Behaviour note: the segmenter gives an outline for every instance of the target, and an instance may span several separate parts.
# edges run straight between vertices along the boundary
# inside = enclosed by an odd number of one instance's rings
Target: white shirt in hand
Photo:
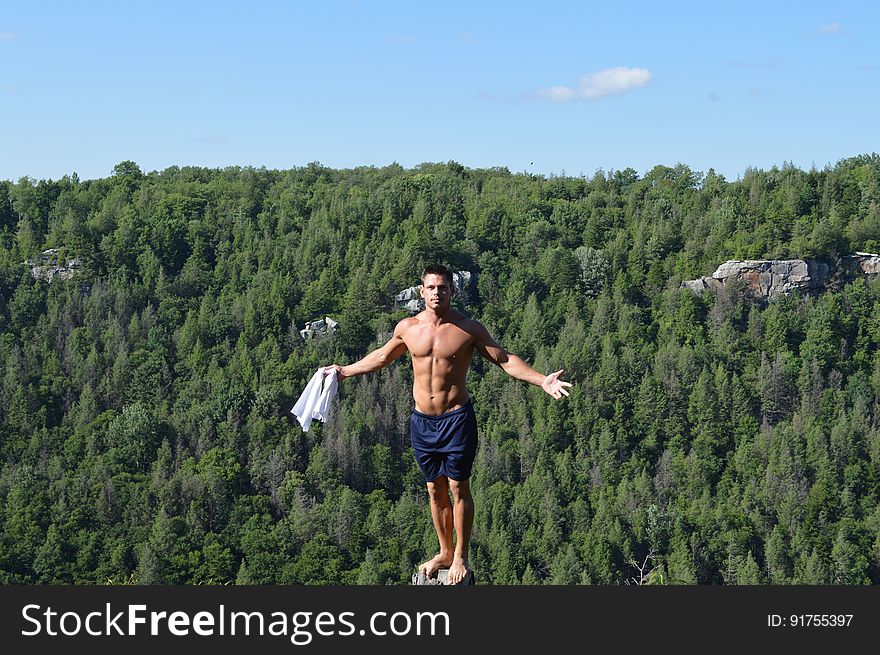
[[[338,387],[338,377],[334,368],[328,367],[323,367],[318,369],[309,382],[291,411],[297,418],[302,427],[303,431],[307,432],[314,418],[326,423],[329,412],[330,403],[337,393]]]

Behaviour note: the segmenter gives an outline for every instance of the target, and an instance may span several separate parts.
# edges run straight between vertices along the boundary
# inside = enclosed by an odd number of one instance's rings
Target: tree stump
[[[475,575],[473,571],[469,570],[466,576],[456,585],[450,585],[447,580],[448,578],[448,568],[440,568],[433,577],[428,578],[423,570],[416,572],[412,577],[411,585],[435,585],[458,586],[475,586]]]

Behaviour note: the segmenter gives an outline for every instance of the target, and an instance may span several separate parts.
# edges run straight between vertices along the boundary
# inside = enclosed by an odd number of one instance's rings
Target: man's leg
[[[474,517],[474,506],[468,479],[458,481],[449,479],[449,485],[451,489],[454,503],[453,511],[456,540],[454,555],[448,574],[448,580],[450,584],[456,584],[464,578],[468,571],[468,555],[469,543]]]
[[[449,494],[449,479],[442,475],[427,484],[433,522],[438,538],[440,549],[439,553],[429,560],[420,565],[419,570],[424,570],[427,577],[432,577],[439,568],[448,567],[453,563],[453,509],[450,503]]]

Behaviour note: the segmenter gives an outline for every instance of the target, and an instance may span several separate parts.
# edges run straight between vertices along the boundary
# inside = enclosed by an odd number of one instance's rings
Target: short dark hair
[[[452,272],[444,265],[430,265],[425,267],[420,277],[421,282],[424,283],[426,276],[432,274],[445,277],[451,290],[456,289]]]

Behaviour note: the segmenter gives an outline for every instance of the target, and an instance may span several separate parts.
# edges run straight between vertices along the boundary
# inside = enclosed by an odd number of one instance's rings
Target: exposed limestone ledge
[[[707,289],[719,289],[734,280],[743,281],[753,297],[765,301],[780,295],[786,295],[796,291],[806,294],[825,292],[833,273],[832,268],[826,261],[816,260],[792,259],[794,260],[730,260],[721,264],[712,275],[692,280],[683,281],[679,287],[699,293]],[[851,277],[862,275],[870,279],[880,273],[880,254],[858,253],[842,258],[841,265],[847,275]]]
[[[306,323],[305,328],[299,331],[301,338],[304,340],[315,338],[321,338],[329,335],[336,331],[338,326],[338,322],[328,317],[314,321]]]
[[[30,268],[31,276],[35,279],[43,279],[50,283],[56,279],[65,280],[71,279],[76,273],[80,267],[80,261],[76,258],[60,260],[59,255],[59,249],[53,248],[42,251],[36,260],[27,260],[22,263]]]

